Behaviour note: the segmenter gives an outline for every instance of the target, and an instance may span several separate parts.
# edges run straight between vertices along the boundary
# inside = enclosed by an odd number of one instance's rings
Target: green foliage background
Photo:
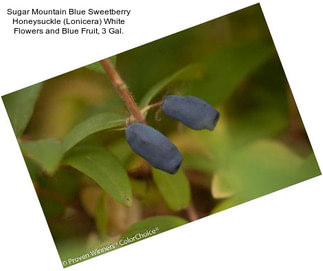
[[[95,248],[107,246],[126,236],[133,236],[137,231],[158,227],[160,232],[186,223],[189,219],[189,209],[193,205],[200,218],[321,174],[271,38],[259,5],[245,9],[120,54],[112,59],[120,73],[129,86],[138,104],[143,108],[149,104],[160,101],[166,94],[194,95],[202,98],[217,108],[222,114],[215,131],[193,131],[168,118],[155,108],[147,113],[147,122],[170,138],[185,157],[178,174],[172,175],[156,170],[130,150],[124,135],[125,122],[128,114],[121,100],[106,77],[98,62],[2,97],[62,261],[79,256]]]

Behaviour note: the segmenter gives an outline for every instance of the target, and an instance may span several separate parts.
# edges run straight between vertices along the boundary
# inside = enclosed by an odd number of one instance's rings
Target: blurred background
[[[62,164],[49,172],[39,161],[22,149],[29,171],[61,258],[75,257],[91,249],[115,242],[135,224],[154,216],[173,216],[189,221],[192,208],[196,216],[200,218],[321,174],[278,56],[259,5],[255,5],[120,54],[116,56],[116,67],[132,92],[137,103],[144,106],[148,96],[150,103],[158,102],[167,94],[192,95],[202,98],[219,110],[221,117],[214,131],[193,131],[166,116],[157,108],[150,110],[147,116],[147,123],[167,135],[183,154],[182,175],[173,181],[168,176],[153,171],[150,165],[130,150],[122,129],[105,130],[93,133],[78,143],[77,146],[93,146],[104,147],[116,157],[126,172],[131,185],[132,201],[131,206],[126,206],[113,198],[91,178],[72,167]],[[55,138],[61,141],[77,125],[100,113],[111,112],[128,117],[127,110],[104,73],[92,66],[78,69],[43,82],[37,93],[28,125],[17,135],[19,143]],[[16,98],[10,94],[3,99],[14,127],[10,105]],[[170,187],[165,188],[174,192],[169,199],[163,190],[164,183],[170,183]],[[178,183],[177,187],[171,187],[173,183]],[[176,196],[181,204],[176,203]]]

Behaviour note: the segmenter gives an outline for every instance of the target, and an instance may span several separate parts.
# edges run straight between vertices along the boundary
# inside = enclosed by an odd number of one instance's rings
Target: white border
[[[323,238],[322,229],[323,183],[321,176],[211,216],[132,245],[95,258],[68,268],[72,270],[210,270],[323,270],[322,251]],[[110,6],[132,8],[135,14],[131,19],[126,40],[117,39],[108,39],[77,38],[68,40],[51,38],[17,39],[10,35],[5,9],[9,7],[81,7],[108,6],[97,0],[84,2],[78,1],[57,1],[47,4],[39,0],[24,1],[2,0],[0,9],[1,47],[0,54],[1,95],[63,73],[99,59],[125,50],[256,3],[258,1],[191,1],[110,1]],[[0,102],[0,163],[1,167],[0,210],[1,270],[62,270],[61,263],[38,201],[2,102]],[[322,169],[323,153],[322,104],[322,72],[323,54],[321,1],[310,0],[304,1],[286,0],[282,1],[264,0],[260,2],[300,112],[317,158]],[[95,48],[91,53],[89,48]]]

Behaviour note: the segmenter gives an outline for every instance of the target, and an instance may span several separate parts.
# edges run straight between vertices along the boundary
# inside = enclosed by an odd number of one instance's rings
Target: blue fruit
[[[165,114],[171,118],[175,119],[181,122],[190,128],[198,130],[205,129],[213,130],[221,114],[209,104],[203,100],[193,96],[181,96],[171,95],[173,96],[168,96],[163,100],[162,109]]]
[[[151,127],[147,125],[139,123],[133,123],[126,128],[126,137],[127,141],[134,152],[141,156],[145,159],[154,167],[173,174],[177,171],[180,166],[183,159],[182,156],[175,145],[166,137],[158,131]]]

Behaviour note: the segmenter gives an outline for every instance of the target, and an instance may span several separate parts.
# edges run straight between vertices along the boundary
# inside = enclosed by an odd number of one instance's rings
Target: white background
[[[227,0],[217,1],[138,1],[130,0],[101,1],[97,0],[85,1],[33,1],[2,0],[0,13],[1,41],[0,83],[1,95],[44,80],[100,59],[234,11],[258,2],[246,0],[232,1]],[[323,197],[323,187],[322,176],[252,201],[228,210],[87,261],[69,268],[68,270],[244,270],[323,270],[323,221],[322,217]],[[44,217],[2,102],[0,102],[0,183],[0,270],[62,270],[61,263]],[[322,33],[323,21],[321,0],[287,1],[264,0],[260,2],[295,98],[318,161],[322,169],[323,161],[322,98],[323,46]],[[9,19],[5,13],[7,8],[127,8],[133,10],[127,26],[127,35],[113,38],[75,37],[15,37],[10,34]]]

